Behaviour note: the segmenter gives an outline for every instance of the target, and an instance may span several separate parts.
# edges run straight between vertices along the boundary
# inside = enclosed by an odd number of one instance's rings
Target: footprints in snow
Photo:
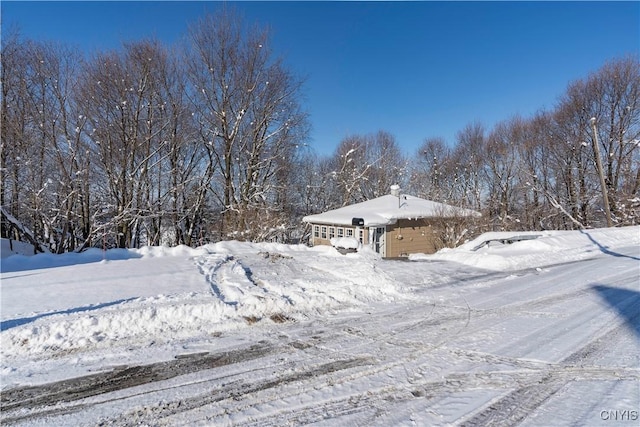
[[[243,265],[241,261],[228,254],[210,254],[197,259],[198,268],[205,278],[213,295],[223,303],[237,309],[241,306],[253,307],[262,311],[266,307],[276,309],[292,302],[287,298],[270,292],[260,281],[255,279],[251,270]]]

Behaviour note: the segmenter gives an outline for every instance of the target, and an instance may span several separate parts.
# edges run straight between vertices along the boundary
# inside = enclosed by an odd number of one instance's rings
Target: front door
[[[373,249],[383,257],[387,256],[386,255],[385,234],[385,227],[378,227],[371,230],[373,236],[372,243]]]

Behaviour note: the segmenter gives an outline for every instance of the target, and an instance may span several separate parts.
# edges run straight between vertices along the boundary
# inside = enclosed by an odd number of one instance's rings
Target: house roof
[[[408,195],[385,195],[377,198],[318,214],[303,217],[303,222],[339,225],[352,225],[352,218],[363,218],[365,226],[381,226],[395,224],[398,219],[416,219],[420,218],[473,216],[477,217],[481,216],[479,212],[467,209],[460,208]]]

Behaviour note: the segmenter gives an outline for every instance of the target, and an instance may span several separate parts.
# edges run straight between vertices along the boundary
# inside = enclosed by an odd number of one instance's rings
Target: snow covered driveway
[[[15,269],[2,275],[2,423],[10,425],[354,425],[581,425],[631,425],[637,425],[640,402],[640,227],[590,233],[553,233],[537,240],[475,251],[457,250],[410,262],[381,260],[368,253],[340,256],[328,249],[232,243],[212,245],[194,252],[37,270]]]

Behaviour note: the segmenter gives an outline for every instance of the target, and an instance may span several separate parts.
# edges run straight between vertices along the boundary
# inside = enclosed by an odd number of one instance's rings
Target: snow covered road
[[[640,402],[640,227],[616,233],[550,235],[534,245],[549,244],[559,249],[551,253],[526,242],[470,253],[463,250],[410,262],[380,260],[369,254],[342,256],[323,250],[277,245],[224,244],[186,256],[135,259],[94,264],[95,272],[112,273],[117,269],[134,268],[144,282],[157,274],[165,283],[162,297],[149,293],[149,287],[116,291],[123,281],[85,278],[107,294],[50,303],[42,313],[25,301],[20,307],[18,282],[31,292],[39,286],[26,280],[41,269],[2,274],[2,423],[9,425],[349,425],[525,425],[612,425],[637,425]],[[47,270],[45,283],[64,283],[70,274],[66,267]],[[484,253],[488,260],[503,259],[479,268],[476,258]],[[179,271],[179,286],[170,287],[169,271]],[[74,312],[72,305],[96,309]],[[167,273],[154,263],[164,259]],[[490,268],[508,264],[513,268]]]

